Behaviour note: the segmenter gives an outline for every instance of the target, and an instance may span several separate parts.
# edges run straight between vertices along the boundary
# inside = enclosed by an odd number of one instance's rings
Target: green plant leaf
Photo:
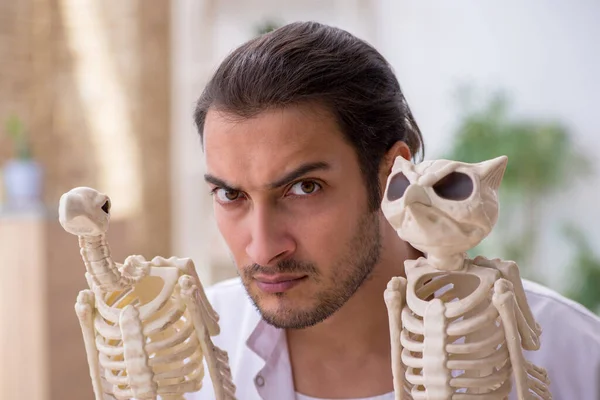
[[[255,31],[256,35],[260,35],[268,33],[274,30],[279,28],[282,24],[274,20],[269,19],[257,25],[255,29]]]
[[[31,153],[30,148],[25,132],[25,128],[23,123],[21,119],[14,115],[11,115],[7,120],[5,126],[5,130],[9,137],[14,143],[15,152],[17,157],[21,159],[31,159]]]
[[[5,127],[7,134],[14,140],[18,140],[22,137],[24,130],[24,125],[20,119],[17,116],[13,115],[7,119]]]

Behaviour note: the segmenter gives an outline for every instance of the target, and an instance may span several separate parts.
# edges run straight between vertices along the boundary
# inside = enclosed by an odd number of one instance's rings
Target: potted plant
[[[5,163],[3,167],[3,176],[5,200],[6,205],[9,210],[29,210],[39,208],[41,204],[42,186],[42,171],[41,167],[33,158],[23,122],[17,116],[12,116],[6,121],[5,130],[14,146],[14,156]]]

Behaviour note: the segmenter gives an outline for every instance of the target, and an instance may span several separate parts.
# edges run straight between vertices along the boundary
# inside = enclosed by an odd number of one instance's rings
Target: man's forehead
[[[270,178],[309,162],[319,162],[334,163],[343,149],[339,147],[346,144],[341,133],[335,131],[337,124],[333,121],[324,120],[322,114],[314,117],[303,108],[290,108],[286,109],[266,111],[250,118],[236,118],[229,114],[217,111],[209,111],[204,130],[204,148],[208,172],[212,174],[247,174],[266,173]]]
[[[313,178],[337,182],[341,179],[350,179],[355,176],[362,177],[355,148],[346,140],[334,117],[329,118],[312,107],[295,106],[283,109],[266,111],[254,117],[243,119],[217,113],[208,116],[204,134],[205,138],[206,171],[210,175],[228,183],[227,187],[246,191],[261,190],[273,188],[273,183],[282,182],[288,178],[296,176],[295,173],[308,165],[326,164],[327,168],[312,169],[298,178]]]
[[[303,145],[307,146],[323,144],[335,135],[342,135],[338,131],[337,123],[334,118],[327,118],[304,107],[296,106],[284,108],[269,109],[249,117],[244,117],[228,112],[209,109],[204,126],[203,133],[204,146],[210,148],[212,144],[218,146],[245,145],[247,149],[255,150],[260,145],[274,145],[278,148],[288,145],[298,146]]]

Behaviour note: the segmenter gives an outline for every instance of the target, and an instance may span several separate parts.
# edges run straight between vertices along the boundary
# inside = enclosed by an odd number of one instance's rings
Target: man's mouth
[[[279,274],[274,275],[256,275],[254,278],[255,281],[260,290],[266,293],[282,293],[289,290],[295,286],[299,284],[309,277],[306,275],[299,275]]]

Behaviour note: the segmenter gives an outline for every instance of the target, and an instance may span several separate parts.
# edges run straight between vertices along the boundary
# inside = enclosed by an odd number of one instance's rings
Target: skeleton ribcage
[[[196,391],[200,389],[204,374],[203,355],[191,317],[180,295],[180,288],[176,284],[179,274],[173,267],[170,272],[163,268],[153,268],[154,271],[166,270],[164,276],[147,276],[134,288],[118,292],[110,293],[104,296],[105,304],[98,303],[95,319],[96,339],[100,364],[105,379],[112,387],[112,393],[118,399],[129,399],[135,397],[130,377],[147,377],[148,383],[139,382],[138,395],[140,387],[147,387],[150,391],[160,395],[173,395]],[[121,317],[122,310],[128,305],[133,305],[138,312],[131,318]],[[123,324],[132,324],[134,329],[129,329]],[[156,298],[160,293],[163,298]]]
[[[407,272],[407,305],[403,308],[401,342],[403,348],[402,361],[406,368],[406,376],[413,399],[468,399],[477,393],[481,399],[481,394],[509,396],[511,365],[499,314],[491,301],[493,285],[499,274],[497,270],[473,266],[454,272],[439,271],[422,265]]]

